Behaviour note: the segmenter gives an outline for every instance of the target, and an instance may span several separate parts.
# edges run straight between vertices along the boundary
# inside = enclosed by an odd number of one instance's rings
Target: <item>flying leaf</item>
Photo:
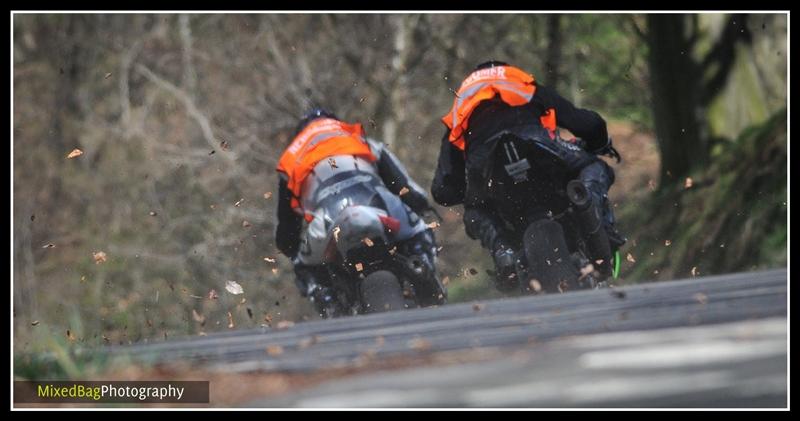
[[[234,206],[236,207],[240,207],[241,203],[246,199],[242,198],[241,199],[236,202],[235,202]]]
[[[230,293],[234,295],[238,295],[244,293],[243,289],[240,284],[234,281],[230,280],[226,281],[225,289]]]
[[[234,321],[232,315],[230,311],[228,313],[227,311],[228,323],[228,328],[231,329],[235,327]]]
[[[696,266],[691,269],[691,275],[694,277],[698,275],[699,273]]]
[[[83,153],[83,151],[77,148],[73,150],[67,155],[68,160],[82,155]]]
[[[361,272],[363,269],[363,264],[361,263],[356,263],[355,265],[355,269],[359,272]]]
[[[668,247],[671,245],[671,241],[669,240],[665,240],[665,246]]]
[[[270,199],[272,196],[272,192],[267,192],[263,194],[264,199]]]
[[[278,322],[276,326],[277,329],[282,330],[287,329],[293,326],[294,326],[294,322],[287,320],[283,320],[279,322]]]
[[[277,356],[283,354],[283,347],[279,345],[268,345],[266,349],[267,354],[271,356]]]
[[[693,185],[693,181],[691,177],[687,177],[685,180],[685,184],[684,185],[685,189],[688,189],[692,187]]]
[[[536,293],[541,292],[542,288],[542,287],[541,283],[537,280],[535,279],[531,279],[529,283],[530,286],[532,290],[536,292]]]
[[[247,220],[244,220],[242,223],[242,227],[245,228],[247,228],[251,226],[251,222],[250,224]]]
[[[207,299],[218,299],[218,294],[215,289],[211,289],[208,293],[207,297],[209,298]]]
[[[268,257],[264,257],[264,260],[267,262],[271,263],[275,263],[277,261],[273,258]]]
[[[627,261],[632,262],[630,263],[635,263],[636,261],[632,255],[631,253],[628,253],[626,257]]]
[[[105,252],[101,251],[98,251],[93,253],[93,257],[96,264],[100,264],[106,262],[107,260],[107,256]]]
[[[400,195],[398,196],[402,196],[408,193],[409,193],[410,190],[406,187],[402,187],[398,194]]]
[[[372,247],[374,244],[374,242],[369,238],[367,237],[363,239],[363,241],[368,247]]]
[[[197,322],[201,324],[202,327],[205,323],[205,319],[206,320],[204,316],[200,314],[194,309],[193,308],[192,313],[193,319]]]

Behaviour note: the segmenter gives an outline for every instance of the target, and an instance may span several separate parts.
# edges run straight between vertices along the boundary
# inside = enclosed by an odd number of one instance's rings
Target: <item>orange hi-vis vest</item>
[[[298,198],[301,197],[301,189],[305,180],[319,162],[327,158],[337,155],[350,155],[360,157],[372,162],[377,160],[364,137],[364,132],[361,124],[349,124],[330,118],[321,118],[313,121],[304,128],[293,140],[281,157],[276,170],[285,173],[288,177],[288,187],[293,195],[291,203],[293,208],[300,209],[300,204]]]
[[[462,83],[457,93],[452,107],[449,113],[441,119],[450,130],[449,141],[461,150],[465,151],[465,142],[464,135],[468,130],[469,119],[473,111],[482,101],[491,99],[497,95],[507,104],[511,106],[518,106],[527,104],[532,99],[536,89],[535,80],[533,76],[514,66],[497,66],[489,68],[477,70],[470,74]],[[540,123],[552,133],[556,127],[555,110],[550,108],[540,118]]]

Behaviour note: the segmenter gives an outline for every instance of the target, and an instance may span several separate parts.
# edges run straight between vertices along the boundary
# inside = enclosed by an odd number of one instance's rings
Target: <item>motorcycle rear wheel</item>
[[[544,291],[548,293],[556,293],[580,289],[578,279],[580,275],[579,270],[574,265],[568,249],[563,230],[559,223],[549,220],[540,220],[530,224],[524,234],[523,238],[528,267],[529,283],[534,279],[538,281]],[[523,289],[527,288],[527,282],[523,282]]]
[[[401,284],[398,279],[392,272],[382,270],[371,273],[363,280],[361,286],[361,290],[362,306],[365,313],[376,313],[404,309],[406,302]]]

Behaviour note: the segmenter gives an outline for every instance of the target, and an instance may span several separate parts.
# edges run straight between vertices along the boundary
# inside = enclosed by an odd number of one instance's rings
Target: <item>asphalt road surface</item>
[[[285,329],[242,330],[161,343],[114,348],[110,352],[127,354],[137,360],[165,364],[175,362],[197,364],[226,372],[253,372],[314,373],[324,369],[354,367],[387,360],[421,361],[401,369],[381,369],[344,377],[338,376],[310,388],[247,402],[248,407],[609,407],[787,407],[787,335],[788,275],[785,269],[636,285],[629,287],[448,305],[441,307],[300,323]],[[447,355],[460,355],[455,363],[441,363]]]

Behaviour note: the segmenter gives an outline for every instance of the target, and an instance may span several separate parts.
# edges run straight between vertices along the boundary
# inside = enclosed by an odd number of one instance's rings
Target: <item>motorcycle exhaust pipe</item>
[[[603,226],[599,208],[592,202],[590,193],[583,183],[579,180],[573,180],[568,183],[566,191],[569,199],[575,209],[574,215],[584,239],[586,247],[587,256],[595,267],[605,276],[611,275],[611,252],[609,240],[606,232]],[[600,264],[596,263],[601,260]]]

